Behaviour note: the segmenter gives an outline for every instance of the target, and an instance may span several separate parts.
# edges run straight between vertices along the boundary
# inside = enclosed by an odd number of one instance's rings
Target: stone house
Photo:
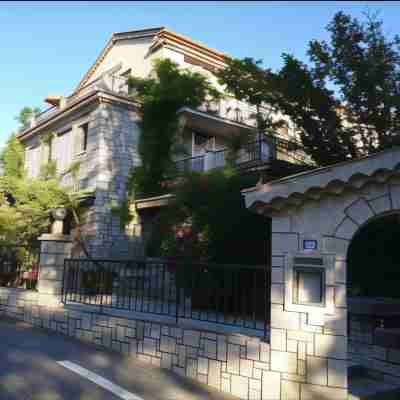
[[[93,196],[89,199],[84,232],[91,237],[90,250],[95,257],[130,257],[143,255],[143,243],[142,226],[146,224],[146,216],[168,201],[168,195],[161,198],[143,199],[137,202],[138,217],[129,228],[122,227],[119,218],[112,213],[112,208],[122,203],[126,193],[126,179],[132,167],[140,163],[137,148],[140,132],[139,125],[138,104],[130,98],[127,78],[132,74],[143,78],[152,73],[153,61],[157,59],[170,58],[180,66],[201,72],[219,89],[224,90],[217,82],[215,71],[224,67],[227,55],[164,28],[153,28],[114,34],[81,80],[72,94],[68,96],[49,96],[44,100],[52,106],[32,119],[30,127],[19,134],[19,138],[26,148],[26,166],[29,177],[38,177],[42,164],[50,160],[56,161],[58,172],[66,171],[72,163],[78,161],[80,165],[78,189],[93,189]],[[254,109],[249,105],[232,98],[227,98],[217,104],[205,104],[198,110],[186,108],[180,110],[183,127],[183,141],[187,149],[188,156],[177,161],[180,167],[202,171],[223,165],[225,161],[225,136],[239,134],[244,129],[254,131]],[[289,120],[288,126],[280,132],[281,137],[255,142],[242,152],[240,161],[246,169],[269,165],[272,159],[277,159],[286,164],[293,164],[292,153],[287,151],[289,142],[283,139],[296,139]],[[64,184],[72,184],[71,173],[63,177]],[[52,140],[43,140],[50,132],[54,134]]]

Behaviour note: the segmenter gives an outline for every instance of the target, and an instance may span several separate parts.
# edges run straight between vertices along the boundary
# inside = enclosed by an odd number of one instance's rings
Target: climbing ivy
[[[207,100],[220,98],[221,95],[202,74],[185,69],[180,69],[177,64],[168,59],[155,61],[153,75],[148,78],[131,77],[129,83],[133,90],[132,97],[139,102],[142,116],[140,124],[141,130],[138,146],[138,150],[141,161],[141,165],[134,168],[129,179],[130,187],[136,196],[153,196],[163,193],[162,182],[174,172],[173,156],[183,152],[179,139],[180,127],[178,110],[183,107],[197,108]]]

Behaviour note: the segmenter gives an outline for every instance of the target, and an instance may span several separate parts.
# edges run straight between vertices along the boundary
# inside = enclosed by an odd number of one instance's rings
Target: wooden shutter
[[[55,159],[57,159],[57,172],[61,173],[67,169],[70,165],[72,161],[72,148],[71,143],[72,135],[72,131],[70,130],[57,137],[56,141],[55,152]]]
[[[79,154],[83,151],[83,139],[84,141],[83,134],[83,129],[80,127],[76,127],[74,131],[74,156],[75,156]]]
[[[27,171],[28,176],[31,178],[37,178],[39,174],[40,170],[41,162],[41,146],[37,146],[33,148],[31,148],[26,150],[25,161],[25,167]]]

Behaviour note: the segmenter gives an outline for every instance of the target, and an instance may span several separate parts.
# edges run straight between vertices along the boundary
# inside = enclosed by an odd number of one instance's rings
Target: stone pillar
[[[64,259],[70,257],[72,244],[71,239],[69,235],[55,234],[44,234],[38,238],[41,241],[40,268],[38,284],[39,302],[42,305],[59,305],[61,301],[62,284],[64,264]]]
[[[345,286],[344,264],[338,264],[338,253],[324,249],[322,237],[317,234],[306,234],[294,230],[290,215],[272,217],[272,263],[271,296],[271,370],[281,374],[281,388],[280,399],[303,400],[311,400],[319,398],[329,400],[347,400],[347,315],[345,295],[341,291]],[[320,279],[323,284],[324,300],[319,304],[309,304],[299,301],[295,289],[300,285],[295,278],[302,269],[299,264],[310,265],[308,272],[323,272]],[[311,251],[307,248],[309,241],[315,247]]]

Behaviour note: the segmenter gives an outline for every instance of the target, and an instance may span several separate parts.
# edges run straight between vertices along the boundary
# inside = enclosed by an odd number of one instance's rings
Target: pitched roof
[[[400,147],[396,146],[358,159],[343,162],[290,176],[242,191],[248,208],[263,213],[274,212],[293,205],[299,206],[309,200],[315,201],[330,195],[338,195],[347,190],[360,190],[367,184],[372,182],[383,183],[396,176],[400,176]]]
[[[153,37],[153,42],[150,47],[149,51],[154,51],[161,47],[166,45],[179,46],[183,46],[188,49],[207,57],[208,61],[213,60],[218,68],[229,56],[223,53],[209,47],[188,37],[172,31],[164,27],[157,27],[155,28],[151,28],[132,31],[114,33],[93,64],[85,75],[81,80],[76,88],[75,93],[81,89],[95,72],[100,64],[104,59],[117,41],[130,39],[134,38]]]

